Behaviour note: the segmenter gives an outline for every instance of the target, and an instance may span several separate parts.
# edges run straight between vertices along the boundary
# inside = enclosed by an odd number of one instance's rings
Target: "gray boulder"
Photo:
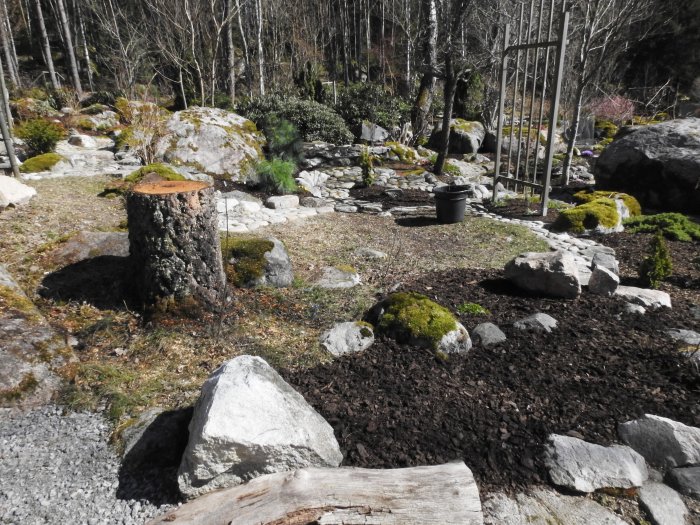
[[[612,296],[619,285],[620,279],[614,272],[603,266],[597,266],[592,273],[588,285],[590,291],[594,294],[608,296]]]
[[[389,132],[384,128],[373,123],[367,121],[363,121],[362,124],[360,140],[372,143],[384,142],[389,136]]]
[[[101,256],[129,257],[129,241],[127,232],[95,232],[81,231],[64,242],[59,244],[50,254],[51,259],[56,263],[64,266],[71,264],[90,258]]]
[[[34,188],[22,183],[16,178],[3,175],[0,175],[0,209],[10,206],[17,206],[25,204],[35,196],[37,192]]]
[[[595,251],[592,260],[592,269],[600,268],[604,268],[610,271],[616,275],[619,275],[619,264],[617,260],[613,254],[600,251]]]
[[[226,178],[235,181],[255,180],[254,164],[263,157],[261,147],[265,140],[252,122],[234,113],[220,109],[194,107],[171,115],[166,124],[167,132],[158,144],[157,151],[158,157],[172,164],[189,166],[209,175],[219,178]]]
[[[682,525],[686,523],[686,517],[688,513],[688,509],[682,499],[676,491],[669,487],[661,483],[656,483],[650,482],[644,484],[639,491],[639,499],[641,507],[648,513],[654,525]]]
[[[629,447],[618,445],[607,447],[589,443],[577,438],[551,434],[546,447],[545,456],[545,465],[554,484],[578,491],[588,493],[604,488],[629,488],[641,486],[648,478],[648,471],[643,457]]]
[[[662,467],[675,467],[688,466],[700,464],[700,428],[693,427],[659,416],[647,414],[641,418],[618,425],[618,432],[622,440],[645,457],[650,464]]]
[[[324,268],[322,277],[314,284],[319,287],[328,289],[351,288],[360,284],[361,280],[359,275],[356,270],[350,267],[340,266],[342,267],[328,267]]]
[[[484,141],[486,133],[482,123],[474,121],[468,121],[459,119],[453,119],[450,124],[449,153],[462,154],[473,153],[477,153]],[[439,146],[442,125],[438,123],[438,126],[434,129],[429,141],[429,146],[435,149]]]
[[[476,343],[486,347],[492,346],[508,340],[506,336],[498,326],[492,323],[482,323],[478,325],[472,330],[471,335],[472,340]]]
[[[68,139],[68,143],[74,146],[78,146],[78,147],[94,149],[98,147],[97,143],[94,138],[88,135],[80,134],[76,133],[70,135]]]
[[[329,330],[325,331],[321,336],[320,341],[320,346],[336,357],[348,353],[360,352],[370,347],[374,341],[374,332],[372,326],[367,323],[357,322],[345,322],[338,323]]]
[[[581,293],[581,287],[578,269],[573,255],[567,251],[560,250],[555,252],[545,253],[527,252],[518,256],[505,265],[505,277],[510,280],[521,289],[532,292],[553,297],[568,298],[575,298]]]
[[[595,174],[597,185],[601,188],[625,192],[633,195],[645,206],[664,211],[677,211],[689,213],[700,213],[700,118],[688,118],[670,121],[637,129],[611,143],[601,155],[595,166]]]
[[[558,323],[557,320],[547,314],[541,313],[536,313],[528,317],[517,321],[513,323],[513,327],[519,330],[525,331],[544,332],[548,333],[557,327]]]
[[[178,473],[178,484],[185,497],[192,498],[222,487],[237,485],[261,475],[313,466],[338,466],[343,458],[331,426],[289,385],[261,357],[241,356],[227,362],[214,372],[204,384],[189,427],[189,439]]]
[[[670,296],[668,293],[658,290],[645,289],[629,286],[618,286],[615,291],[614,295],[620,297],[630,303],[654,310],[663,307],[672,308]]]
[[[298,195],[282,195],[280,196],[273,196],[268,198],[265,203],[267,208],[276,209],[285,209],[298,208],[300,203]]]
[[[700,501],[700,466],[697,467],[675,468],[671,469],[666,473],[665,480],[669,485],[677,489],[681,493]]]

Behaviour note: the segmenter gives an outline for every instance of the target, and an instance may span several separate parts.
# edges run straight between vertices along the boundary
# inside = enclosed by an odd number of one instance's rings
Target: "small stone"
[[[373,328],[368,323],[354,322],[345,322],[343,323],[338,323],[332,328],[321,335],[320,342],[321,346],[336,357],[348,353],[360,352],[370,347],[374,341],[374,335]]]
[[[367,259],[374,259],[378,260],[387,258],[387,254],[381,251],[369,248],[357,248],[354,253],[356,256],[361,257]]]
[[[641,505],[649,515],[654,525],[683,525],[686,521],[686,516],[688,512],[687,507],[677,492],[664,484],[651,482],[645,483],[639,491],[639,499]]]
[[[589,290],[594,294],[606,296],[612,296],[619,285],[620,279],[614,272],[603,266],[598,266],[594,268],[588,284]]]
[[[482,323],[478,325],[472,330],[471,335],[474,342],[483,346],[486,347],[492,346],[508,340],[506,336],[498,326],[492,323]]]
[[[529,330],[537,332],[544,332],[548,333],[557,327],[558,321],[547,314],[541,313],[536,313],[526,318],[516,321],[513,325],[516,329],[525,331]]]
[[[361,280],[359,274],[353,269],[349,267],[348,268],[326,267],[323,271],[323,276],[314,284],[322,288],[350,288],[360,284]]]
[[[623,309],[623,313],[631,315],[643,315],[646,313],[646,309],[642,306],[630,303],[625,303]]]

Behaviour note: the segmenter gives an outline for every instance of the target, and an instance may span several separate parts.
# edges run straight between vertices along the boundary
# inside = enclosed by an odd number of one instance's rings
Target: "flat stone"
[[[545,463],[553,484],[581,492],[592,492],[604,488],[629,488],[641,486],[648,478],[648,471],[643,457],[629,447],[618,445],[606,447],[586,442],[580,439],[552,434],[549,438],[545,453]]]
[[[644,484],[639,491],[639,499],[641,507],[649,514],[653,525],[682,525],[686,523],[686,517],[688,513],[688,509],[682,499],[676,491],[669,487],[661,483],[656,483],[650,482]]]
[[[0,209],[9,206],[18,206],[27,203],[37,193],[35,189],[22,183],[16,178],[3,175],[0,175]]]
[[[605,267],[601,266],[596,266],[591,275],[588,285],[590,291],[595,294],[606,296],[612,296],[619,285],[620,280],[617,274]]]
[[[581,290],[578,269],[573,255],[567,251],[557,251],[548,253],[539,253],[531,252],[523,253],[506,264],[505,269],[505,277],[510,280],[521,289],[553,297],[574,298],[580,294]]]
[[[59,244],[50,254],[54,262],[63,266],[76,263],[80,261],[100,256],[128,257],[129,253],[129,244],[128,233],[124,232],[95,232],[81,231],[64,242]]]
[[[275,209],[284,209],[299,208],[299,197],[296,195],[284,195],[282,196],[273,196],[268,198],[265,203],[268,208]]]
[[[603,506],[588,498],[562,495],[550,490],[538,488],[528,493],[520,493],[514,496],[501,493],[497,493],[488,497],[483,503],[484,525],[551,525],[555,524],[570,525],[625,525],[625,522]]]
[[[528,317],[517,321],[513,325],[516,329],[525,331],[529,330],[537,332],[544,332],[548,333],[557,327],[557,320],[547,314],[541,313],[536,313]]]
[[[658,290],[653,290],[645,289],[629,286],[618,286],[614,295],[621,297],[627,301],[653,310],[663,307],[672,308],[670,296],[668,293]]]
[[[474,342],[483,346],[486,347],[492,346],[508,340],[506,336],[498,326],[492,323],[482,323],[478,325],[472,330],[471,335]]]
[[[264,474],[292,470],[309,466],[338,466],[342,460],[342,455],[331,426],[289,385],[260,357],[240,356],[225,363],[210,376],[204,384],[189,427],[189,439],[178,473],[178,483],[181,491],[188,499],[219,488],[237,485]]]
[[[695,467],[675,468],[669,470],[666,474],[665,481],[671,486],[675,488],[681,493],[697,500],[700,500],[700,466]]]
[[[374,259],[376,260],[385,259],[388,257],[386,253],[379,250],[368,248],[359,248],[354,251],[354,255],[367,259]]]
[[[323,271],[323,276],[314,284],[322,288],[328,288],[332,289],[337,288],[350,288],[360,284],[361,279],[357,272],[334,267],[326,267]]]
[[[360,352],[370,347],[374,341],[374,335],[373,328],[368,323],[352,322],[338,323],[329,330],[325,331],[321,336],[320,341],[321,346],[333,355],[337,357],[347,353]]]
[[[700,464],[700,428],[692,427],[670,419],[646,413],[642,418],[620,424],[617,429],[621,439],[635,450],[645,457],[650,464],[668,468]]]

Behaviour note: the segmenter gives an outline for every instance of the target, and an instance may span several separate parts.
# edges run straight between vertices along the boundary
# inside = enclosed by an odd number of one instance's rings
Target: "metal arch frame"
[[[519,28],[515,44],[510,45],[511,25],[506,25],[501,60],[499,105],[495,167],[493,186],[493,202],[497,201],[498,195],[497,186],[498,182],[512,183],[516,187],[521,186],[542,191],[540,214],[546,217],[548,210],[552,163],[554,152],[554,139],[556,131],[568,33],[569,14],[564,1],[559,18],[558,38],[552,41],[552,35],[555,0],[550,0],[549,21],[546,40],[531,42],[534,9],[536,0],[532,0],[530,5],[529,22],[526,32],[527,42],[523,43],[524,4],[521,4]],[[542,120],[547,89],[547,78],[549,63],[549,56],[552,48],[556,48],[554,78],[550,101],[550,109],[543,176],[544,182],[537,182],[537,163],[538,145],[534,146],[534,170],[530,181],[529,176],[530,143],[538,77],[539,56],[540,50],[545,50],[543,81],[540,99],[539,118],[537,124],[537,143],[542,130]],[[509,143],[507,157],[506,175],[501,175],[501,168],[506,95],[509,59],[512,53],[516,53],[515,74]],[[525,64],[522,82],[518,141],[514,176],[510,177],[510,169],[513,145],[517,92],[521,67],[521,54],[525,51]],[[532,85],[525,153],[525,178],[519,178],[525,103],[528,93],[528,77],[531,73]],[[538,20],[537,39],[541,39],[542,19],[545,0],[540,0],[540,14]],[[535,57],[530,74],[529,55],[531,50],[535,50]]]

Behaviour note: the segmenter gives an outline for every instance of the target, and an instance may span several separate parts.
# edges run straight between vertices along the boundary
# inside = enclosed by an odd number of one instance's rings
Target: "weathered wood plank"
[[[173,523],[180,525],[304,525],[312,523],[323,525],[479,525],[483,523],[478,488],[469,469],[461,461],[444,465],[385,470],[377,470],[354,468],[311,468],[262,476],[243,485],[207,494],[150,522],[150,525]]]

